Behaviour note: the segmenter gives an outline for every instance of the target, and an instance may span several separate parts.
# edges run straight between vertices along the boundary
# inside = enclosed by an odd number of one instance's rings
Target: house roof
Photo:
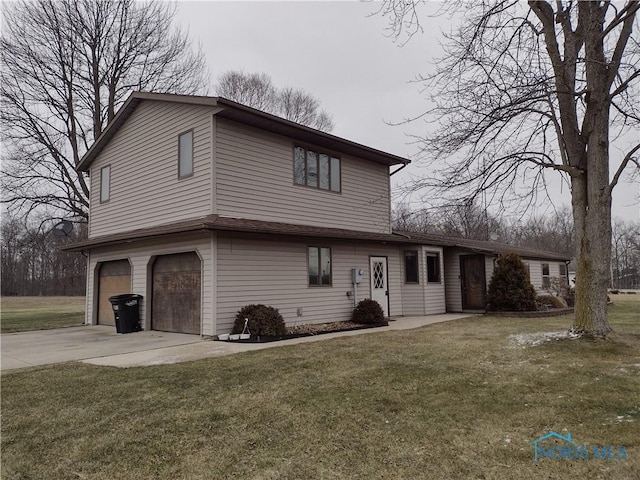
[[[481,253],[497,255],[502,255],[510,253],[515,253],[521,257],[535,259],[544,259],[562,261],[567,261],[571,259],[562,254],[523,247],[516,246],[509,244],[494,242],[469,239],[464,239],[436,234],[427,233],[405,232],[397,231],[394,233],[406,235],[415,240],[421,240],[421,243],[438,245],[442,246],[463,248]]]
[[[87,171],[92,163],[142,101],[157,101],[214,107],[218,107],[214,115],[232,120],[267,131],[292,138],[298,141],[333,150],[388,166],[397,165],[405,165],[411,162],[407,159],[338,137],[246,106],[221,97],[214,97],[158,93],[140,92],[133,92],[118,111],[115,116],[95,142],[84,155],[76,167],[77,171]]]
[[[545,252],[489,242],[458,239],[440,235],[402,232],[384,233],[367,232],[344,229],[302,225],[209,215],[207,216],[176,223],[97,237],[74,243],[62,249],[68,251],[83,251],[101,247],[127,244],[143,240],[155,239],[170,235],[215,231],[224,231],[249,234],[285,236],[295,238],[319,238],[375,242],[402,245],[432,245],[446,247],[459,247],[486,254],[516,253],[527,258],[537,258],[564,261],[564,257],[554,253]]]
[[[214,231],[226,231],[253,234],[287,236],[291,237],[339,239],[381,242],[386,243],[417,244],[421,242],[407,238],[401,235],[358,231],[336,228],[331,228],[236,218],[211,215],[191,220],[149,228],[139,229],[122,233],[101,236],[73,243],[62,249],[69,251],[82,251],[100,247],[125,244],[142,240],[155,239],[168,235]]]

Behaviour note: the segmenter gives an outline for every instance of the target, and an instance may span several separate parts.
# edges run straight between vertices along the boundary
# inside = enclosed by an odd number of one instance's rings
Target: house
[[[278,308],[288,324],[348,320],[355,302],[369,297],[379,302],[387,316],[423,315],[457,311],[483,310],[487,279],[499,254],[514,248],[428,235],[392,232],[390,209],[390,176],[408,160],[267,114],[222,98],[136,92],[132,94],[78,164],[78,170],[89,174],[91,189],[88,239],[67,248],[88,254],[86,323],[93,324],[114,324],[108,297],[121,293],[142,294],[141,319],[144,328],[209,336],[230,332],[236,311],[247,304],[262,303]],[[551,253],[526,252],[532,278],[541,286],[549,276],[561,274],[566,259]],[[353,285],[353,275],[362,273],[360,284]]]

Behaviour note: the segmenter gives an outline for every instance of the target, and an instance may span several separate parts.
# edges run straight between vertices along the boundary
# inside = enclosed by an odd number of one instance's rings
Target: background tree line
[[[45,225],[52,226],[51,222],[38,223],[35,218],[30,222],[4,215],[1,226],[1,267],[2,273],[1,296],[15,296],[84,295],[86,284],[86,257],[80,253],[59,251],[60,246],[86,237],[86,224],[78,224],[68,237],[55,237]]]
[[[1,230],[2,283],[1,292],[2,296],[19,295],[84,295],[86,282],[86,258],[80,253],[59,251],[60,246],[86,237],[86,224],[78,223],[69,237],[56,237],[50,232],[53,223],[36,218],[26,219],[3,215]],[[445,208],[412,210],[405,204],[401,204],[393,210],[393,230],[434,233],[453,237],[492,241],[565,254],[569,258],[575,258],[575,244],[573,224],[570,210],[565,208],[546,215],[529,217],[523,220],[512,220],[494,215],[474,204],[450,206]],[[623,289],[640,288],[640,222],[615,220],[612,229],[612,258],[610,287]]]

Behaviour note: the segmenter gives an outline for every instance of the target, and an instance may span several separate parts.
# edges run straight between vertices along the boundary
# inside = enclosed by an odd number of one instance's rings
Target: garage
[[[129,261],[125,259],[124,260],[110,261],[101,263],[99,267],[98,284],[98,291],[99,303],[97,323],[103,325],[110,325],[115,326],[115,322],[109,297],[116,295],[131,293],[131,267]]]
[[[153,263],[152,284],[152,329],[169,332],[181,333],[200,334],[201,316],[201,260],[195,252],[158,256]]]

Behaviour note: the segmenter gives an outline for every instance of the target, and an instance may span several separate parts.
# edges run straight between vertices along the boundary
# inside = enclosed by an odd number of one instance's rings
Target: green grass
[[[58,328],[70,326],[78,326],[84,324],[85,308],[85,297],[2,297],[2,305],[0,317],[0,333],[7,333]]]
[[[640,467],[640,323],[637,300],[628,295],[611,308],[611,322],[621,336],[611,341],[553,340],[534,346],[519,346],[510,335],[565,331],[571,318],[520,319],[481,317],[439,324],[416,330],[367,334],[172,365],[122,369],[75,364],[39,368],[2,375],[2,479],[195,479],[230,478],[265,479],[423,479],[457,478],[490,479],[638,478]],[[542,460],[534,464],[531,441],[552,430],[562,433],[565,428],[580,444],[626,446],[627,460]]]

